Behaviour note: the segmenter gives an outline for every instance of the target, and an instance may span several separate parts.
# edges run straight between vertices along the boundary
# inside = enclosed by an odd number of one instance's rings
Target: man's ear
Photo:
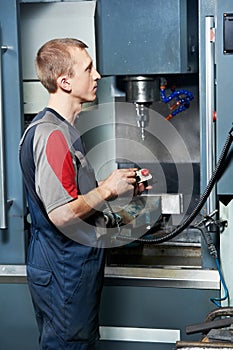
[[[72,91],[71,90],[71,87],[69,79],[66,75],[64,75],[59,77],[58,76],[57,82],[58,86],[62,89],[68,92]]]

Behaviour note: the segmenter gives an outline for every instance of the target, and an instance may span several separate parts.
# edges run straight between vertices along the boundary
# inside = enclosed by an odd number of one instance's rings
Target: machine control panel
[[[147,181],[153,178],[152,177],[152,176],[149,170],[147,169],[141,169],[136,171],[136,179],[137,183],[139,183]]]

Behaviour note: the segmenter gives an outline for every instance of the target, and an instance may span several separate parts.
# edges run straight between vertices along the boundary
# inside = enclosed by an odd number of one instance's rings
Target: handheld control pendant
[[[147,181],[151,179],[152,179],[152,175],[150,173],[148,169],[141,169],[136,171],[136,182],[139,183]]]

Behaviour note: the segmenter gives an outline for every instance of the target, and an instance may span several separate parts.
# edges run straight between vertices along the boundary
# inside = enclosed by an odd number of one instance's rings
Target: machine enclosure
[[[165,2],[162,0],[147,0],[145,7],[145,2],[141,0],[110,0],[99,0],[97,3],[97,13],[96,20],[98,69],[102,75],[139,75],[168,73],[192,73],[197,72],[198,61],[197,18],[196,14],[197,10],[196,2],[192,0],[170,0]]]

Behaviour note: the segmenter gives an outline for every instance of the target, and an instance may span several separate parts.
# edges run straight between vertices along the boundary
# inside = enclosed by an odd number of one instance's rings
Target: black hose
[[[229,133],[224,145],[217,164],[210,180],[205,190],[196,206],[193,211],[183,223],[182,223],[169,233],[162,237],[158,237],[153,239],[139,238],[133,241],[135,242],[155,244],[161,243],[169,240],[175,237],[188,227],[195,217],[196,217],[203,207],[213,188],[216,182],[219,180],[222,166],[225,161],[233,140],[233,126]],[[132,241],[132,238],[118,234],[117,239],[124,241]],[[147,231],[146,234],[150,234],[155,233],[153,227]]]

